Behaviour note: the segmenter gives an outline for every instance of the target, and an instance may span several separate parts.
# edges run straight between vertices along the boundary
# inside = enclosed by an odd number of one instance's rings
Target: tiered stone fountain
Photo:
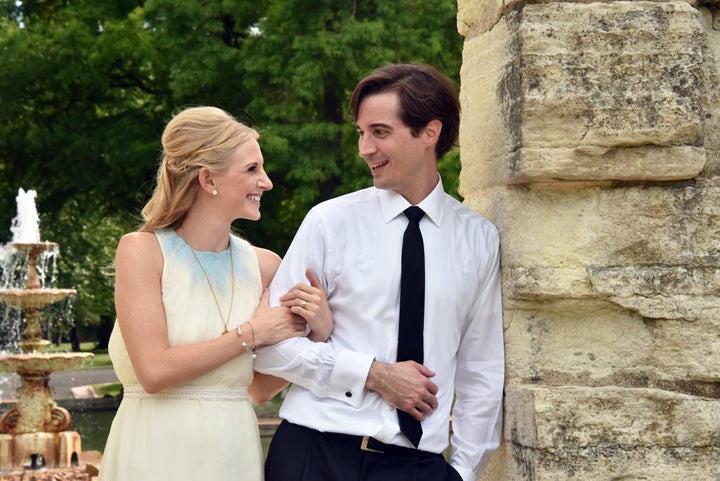
[[[38,274],[38,260],[58,247],[56,243],[40,242],[34,200],[35,193],[31,191],[25,193],[21,188],[18,197],[18,218],[16,218],[13,241],[9,245],[16,251],[14,255],[25,255],[27,260],[27,278],[24,288],[0,289],[0,302],[25,314],[25,339],[19,342],[22,353],[0,354],[0,372],[13,372],[20,376],[21,381],[16,393],[16,402],[12,408],[0,416],[0,481],[85,480],[91,479],[80,464],[81,440],[77,432],[67,431],[71,418],[69,412],[55,403],[49,381],[52,372],[74,368],[94,355],[90,353],[50,353],[44,351],[51,342],[42,338],[41,313],[45,307],[63,300],[68,296],[76,293],[75,289],[57,289],[44,286],[44,282]],[[30,222],[29,228],[22,222]]]

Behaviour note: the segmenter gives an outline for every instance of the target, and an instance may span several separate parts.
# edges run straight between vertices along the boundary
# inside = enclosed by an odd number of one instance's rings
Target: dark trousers
[[[442,454],[430,453],[413,449],[383,444],[371,438],[364,438],[367,445],[363,446],[363,437],[332,433],[325,433],[302,426],[283,421],[272,438],[265,465],[265,481],[462,481],[461,477],[446,461]]]

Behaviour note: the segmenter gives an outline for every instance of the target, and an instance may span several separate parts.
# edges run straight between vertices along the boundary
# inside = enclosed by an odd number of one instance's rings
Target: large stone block
[[[609,302],[583,299],[536,303],[506,300],[505,315],[506,377],[514,382],[539,383],[547,385],[565,385],[643,387],[655,387],[680,393],[716,398],[720,398],[720,323],[717,310],[696,321],[647,319]]]
[[[549,387],[526,385],[511,385],[506,388],[506,411],[503,447],[484,479],[541,480],[574,480],[591,481],[624,480],[683,481],[688,480],[707,481],[720,479],[720,431],[716,430],[720,422],[720,401],[705,399],[653,389],[591,388],[565,386]]]
[[[503,268],[534,268],[540,277],[546,269],[570,270],[572,276],[581,276],[584,280],[569,287],[587,295],[592,286],[589,281],[593,275],[599,276],[602,269],[617,266],[686,266],[691,271],[720,268],[720,184],[698,182],[693,184],[587,187],[567,185],[563,188],[549,189],[545,186],[523,187],[513,186],[479,190],[466,194],[465,203],[494,221],[502,233]],[[562,275],[557,280],[547,279],[537,285],[537,289],[544,289],[549,294],[558,289],[564,292],[567,281]]]
[[[481,172],[470,168],[462,177],[463,193],[490,185],[513,183],[620,180],[653,180],[662,181],[693,178],[701,172],[706,161],[703,137],[701,96],[703,31],[700,24],[698,11],[686,3],[625,2],[597,3],[546,3],[522,6],[510,11],[489,32],[469,38],[465,44],[463,85],[466,95],[473,97],[476,122],[461,132],[462,151]],[[492,122],[500,113],[504,132],[497,127],[485,132],[485,122]],[[485,88],[483,76],[495,82],[493,88]],[[484,89],[485,96],[474,96],[473,89]]]
[[[463,52],[460,97],[463,119],[473,119],[460,122],[460,144],[463,163],[460,179],[460,193],[465,196],[470,194],[487,185],[490,179],[502,178],[515,151],[519,148],[519,140],[515,134],[516,128],[510,124],[509,114],[519,110],[501,103],[506,97],[495,94],[498,86],[514,59],[510,53],[508,28],[506,22],[501,22],[492,30],[481,36],[466,40]],[[507,87],[514,91],[519,89],[514,87]]]
[[[506,390],[507,416],[505,422],[505,440],[527,447],[551,451],[561,446],[576,449],[591,446],[639,447],[648,446],[674,447],[678,446],[697,447],[720,444],[720,400],[713,400],[656,389],[626,388],[612,386],[595,388],[568,386],[553,387],[525,385],[509,385]]]
[[[609,384],[632,386],[644,383],[654,374],[655,370],[650,361],[654,338],[652,331],[637,317],[607,303],[575,300],[537,303],[525,303],[508,300],[505,307],[506,378],[513,382],[540,383],[550,385],[576,385],[599,386]]]

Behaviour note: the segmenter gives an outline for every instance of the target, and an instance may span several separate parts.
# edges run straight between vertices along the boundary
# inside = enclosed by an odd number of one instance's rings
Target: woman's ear
[[[217,192],[215,183],[213,175],[207,167],[202,167],[198,173],[198,178],[199,184],[201,189],[211,195],[217,195],[212,192]]]

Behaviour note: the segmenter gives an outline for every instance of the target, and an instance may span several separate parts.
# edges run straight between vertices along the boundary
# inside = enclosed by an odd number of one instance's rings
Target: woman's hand
[[[291,312],[303,318],[311,328],[308,338],[314,341],[326,341],[330,336],[334,327],[334,323],[331,311],[327,301],[326,294],[319,281],[311,270],[307,269],[306,275],[311,284],[299,283],[294,286],[279,299],[283,306],[289,307]]]
[[[259,305],[250,321],[251,322],[254,338],[254,347],[275,344],[291,337],[300,337],[305,335],[306,329],[306,324],[305,320],[295,315],[286,307],[269,307],[269,294],[266,288],[261,297]]]

